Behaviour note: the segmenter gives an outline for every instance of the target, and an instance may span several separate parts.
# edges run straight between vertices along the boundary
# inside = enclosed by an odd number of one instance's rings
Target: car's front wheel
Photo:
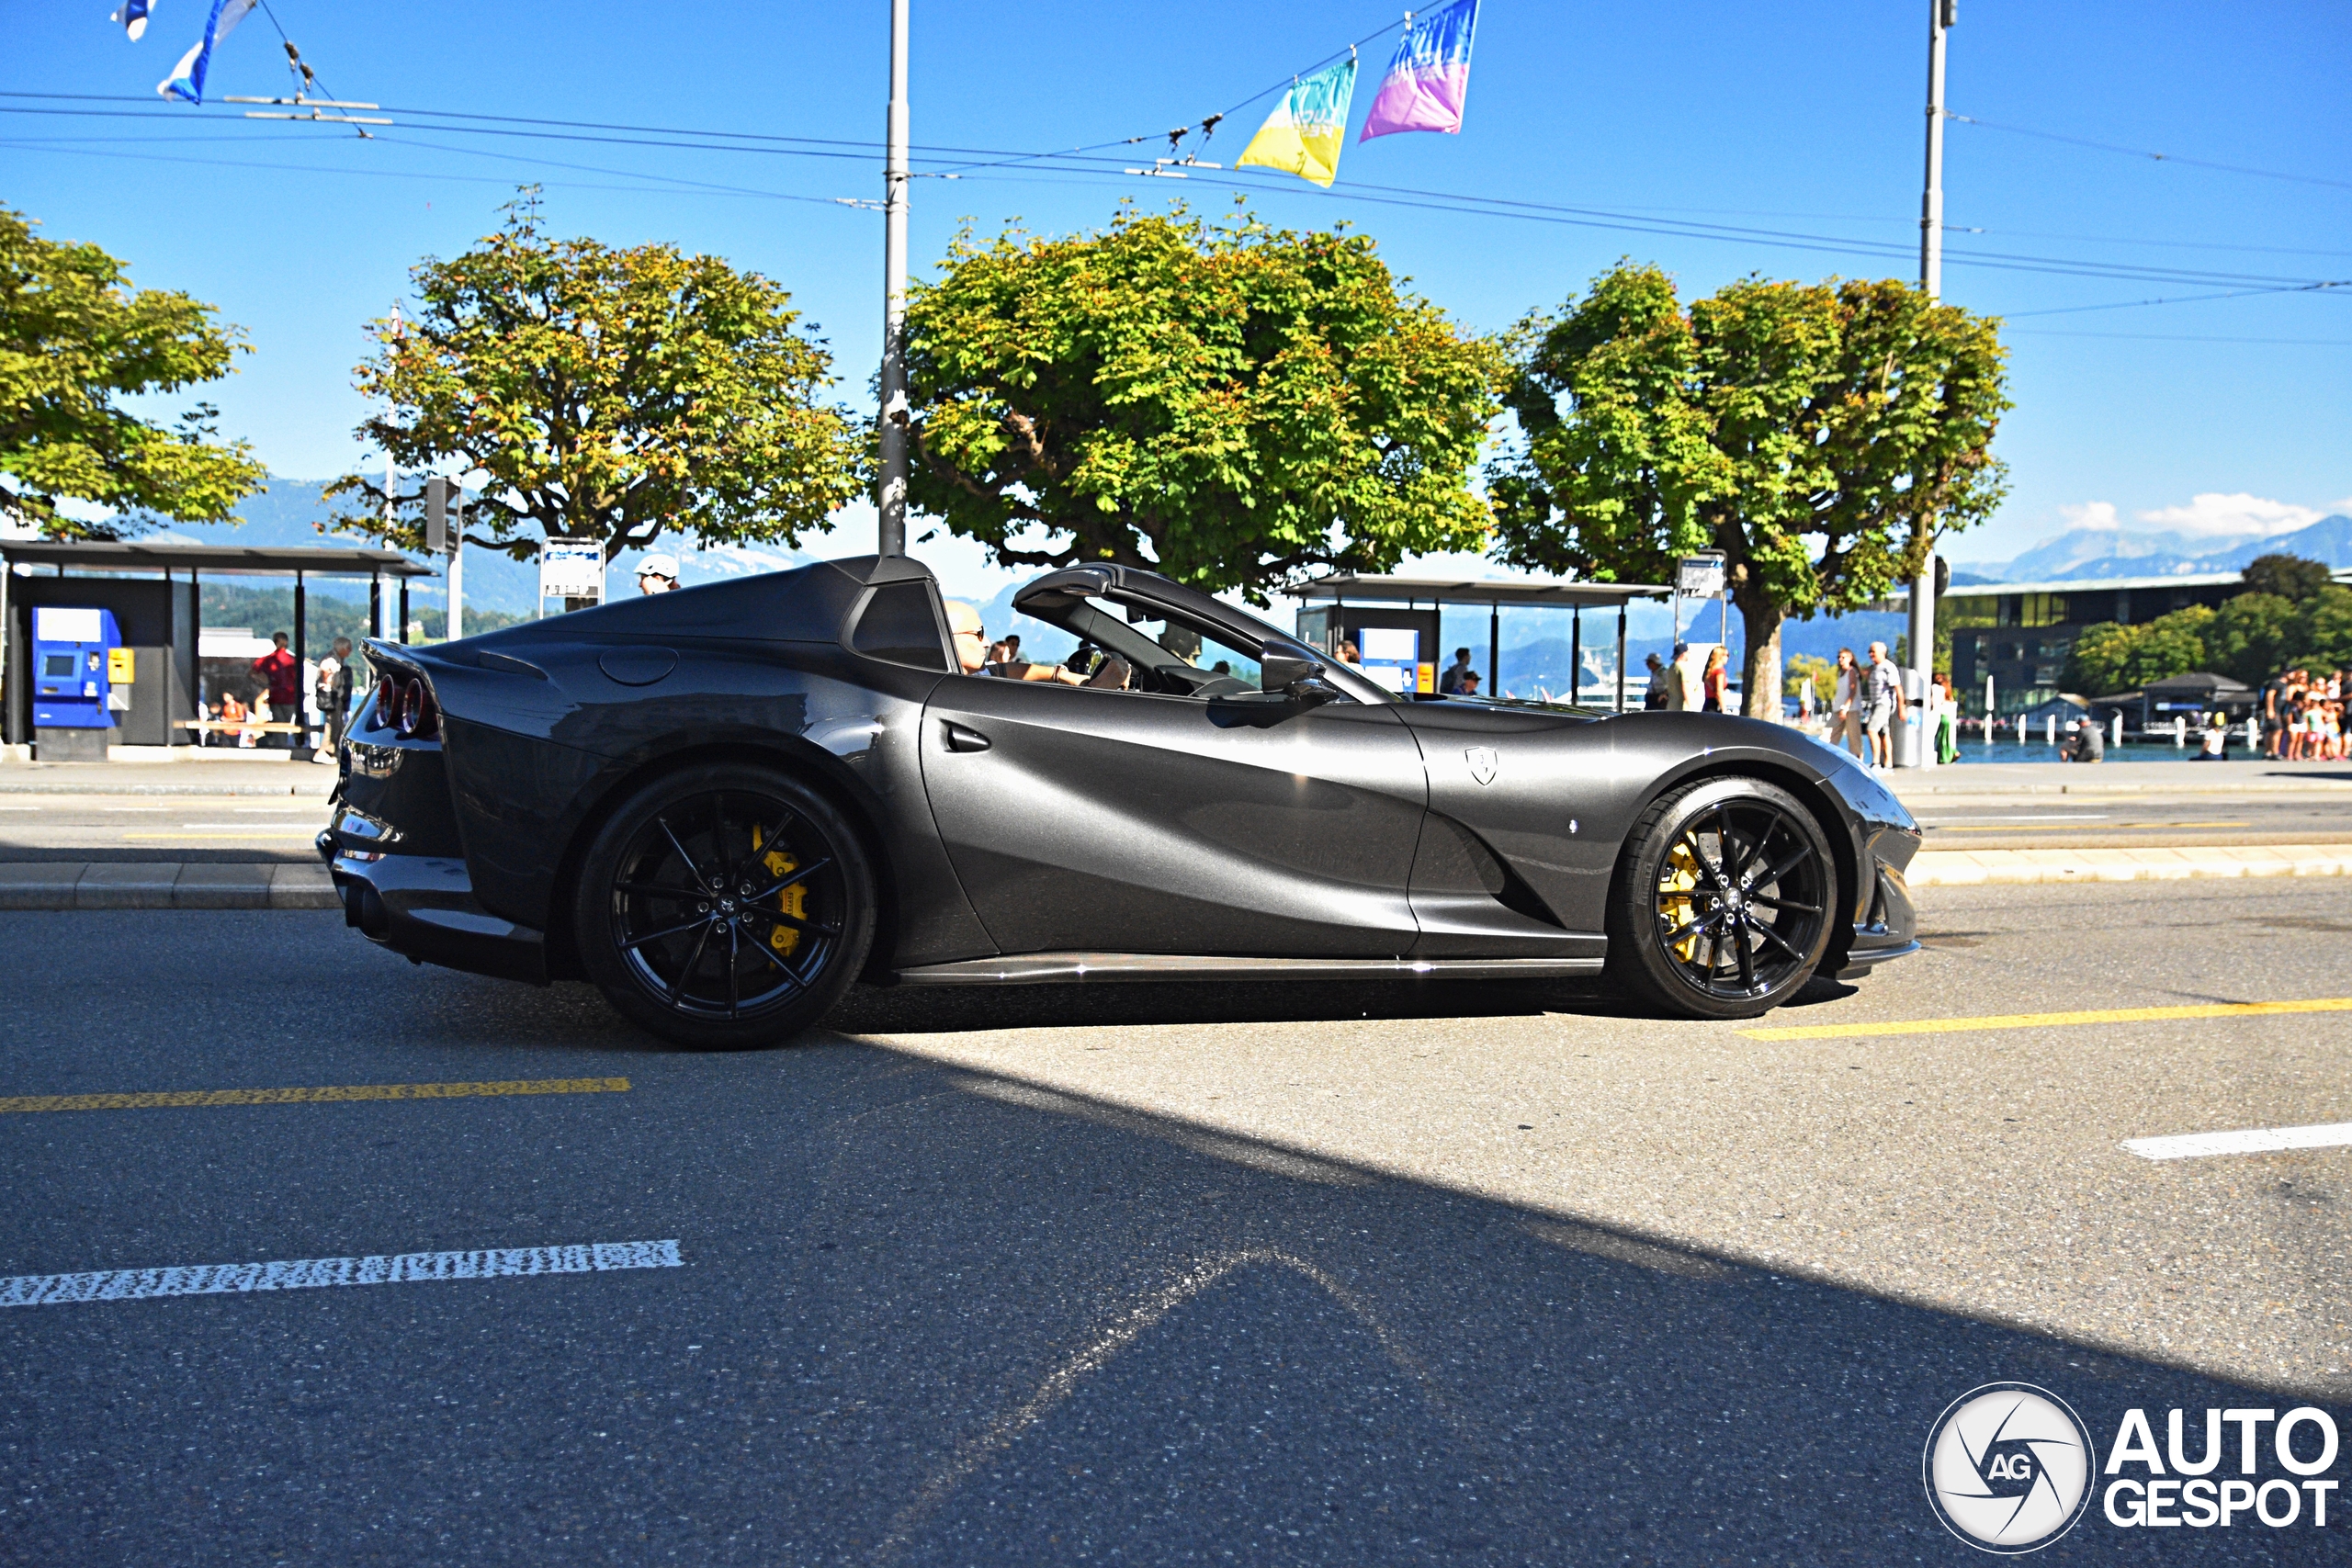
[[[1837,914],[1838,878],[1829,844],[1815,817],[1791,793],[1763,779],[1729,777],[1704,781],[1658,799],[1638,820],[1620,859],[1609,915],[1609,967],[1618,984],[1664,1010],[1685,1017],[1716,1019],[1754,1018],[1787,999],[1813,976],[1829,944]]]
[[[840,998],[864,964],[874,933],[876,900],[871,865],[855,831],[826,798],[780,773],[744,764],[709,764],[666,775],[639,789],[610,816],[584,857],[573,915],[583,969],[619,1011],[650,1032],[684,1046],[738,1050],[782,1042],[813,1024]]]

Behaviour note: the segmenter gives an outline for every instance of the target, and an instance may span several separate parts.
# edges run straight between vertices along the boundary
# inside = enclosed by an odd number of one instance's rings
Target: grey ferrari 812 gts
[[[853,983],[962,986],[1166,979],[1493,979],[1595,976],[1663,1015],[1722,1019],[1762,1014],[1822,974],[1850,977],[1917,946],[1904,874],[1920,834],[1905,809],[1849,756],[1778,725],[1736,716],[1399,697],[1337,658],[1216,599],[1147,571],[1096,564],[1047,571],[1014,596],[1033,648],[990,644],[970,606],[945,602],[930,570],[906,557],[862,557],[629,600],[429,648],[368,642],[377,681],[342,747],[332,824],[319,839],[352,927],[412,959],[538,984],[585,979],[646,1030],[692,1047],[745,1047],[785,1040],[818,1021]]]

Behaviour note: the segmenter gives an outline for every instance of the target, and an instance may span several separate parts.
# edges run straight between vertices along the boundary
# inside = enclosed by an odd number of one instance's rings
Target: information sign
[[[601,541],[548,539],[543,543],[539,566],[539,594],[541,598],[594,598],[601,604],[605,596],[605,559]]]

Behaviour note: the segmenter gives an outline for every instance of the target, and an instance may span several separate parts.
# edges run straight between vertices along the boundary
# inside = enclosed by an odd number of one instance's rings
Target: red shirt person
[[[273,651],[254,661],[252,674],[266,681],[273,722],[302,722],[300,663],[288,650],[287,633],[273,633]],[[299,733],[288,737],[288,747],[299,744],[302,739]]]

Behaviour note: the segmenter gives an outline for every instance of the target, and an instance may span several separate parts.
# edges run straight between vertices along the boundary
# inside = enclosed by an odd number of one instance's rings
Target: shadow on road
[[[0,1314],[0,1559],[29,1562],[1121,1564],[1979,1563],[1924,1501],[1920,1449],[1939,1412],[1981,1383],[2024,1380],[2070,1401],[2103,1454],[2127,1409],[2237,1407],[2301,1403],[2037,1334],[1758,1268],[1591,1222],[1569,1190],[1541,1213],[823,1033],[800,1049],[732,1056],[641,1051],[627,1094],[0,1117],[11,1200],[0,1220],[6,1272],[674,1236],[680,1269],[34,1307]],[[0,1021],[6,1093],[109,1085],[382,1081],[594,1070],[638,1041],[578,987],[546,994],[352,959],[344,946],[273,953],[272,978],[336,1003],[336,1029],[273,1028],[205,953],[157,951],[147,968],[109,964],[188,917],[102,918]],[[974,1005],[1031,1022],[1364,1016],[1363,989],[1237,987],[1213,995],[1174,987],[862,997],[850,1011],[862,1029],[956,1028]],[[2039,1562],[2321,1562],[2330,1536],[2255,1523],[2194,1532],[2116,1529],[2094,1509]],[[107,976],[120,1002],[108,1033],[63,1045],[68,1003]],[[1464,1011],[1469,998],[1397,987],[1379,1017]],[[0,963],[31,964],[40,927],[0,920]],[[268,1058],[224,1063],[223,1026],[242,1019]],[[1489,1003],[1533,1010],[1551,991]]]

